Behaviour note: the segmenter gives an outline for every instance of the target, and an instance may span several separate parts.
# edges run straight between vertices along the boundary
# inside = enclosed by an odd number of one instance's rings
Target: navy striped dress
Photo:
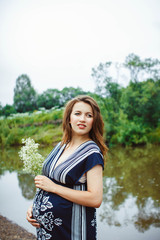
[[[96,209],[91,207],[87,207],[80,205],[76,204],[61,197],[55,194],[41,190],[38,190],[34,199],[33,204],[33,217],[40,223],[41,227],[37,229],[37,240],[58,240],[60,239],[65,240],[96,240]],[[73,189],[78,190],[85,191],[87,186],[87,181],[85,173],[95,166],[99,164],[103,166],[103,157],[101,152],[99,148],[94,141],[87,141],[79,146],[66,160],[55,167],[58,160],[64,150],[66,145],[61,146],[60,142],[55,148],[54,148],[46,159],[43,166],[43,175],[48,177],[57,184]]]

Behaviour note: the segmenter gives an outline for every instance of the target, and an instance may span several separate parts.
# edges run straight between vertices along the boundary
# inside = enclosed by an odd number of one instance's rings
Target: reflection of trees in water
[[[3,175],[6,170],[10,172],[17,171],[21,170],[22,169],[22,165],[23,165],[21,160],[19,158],[18,154],[19,148],[12,148],[8,149],[5,149],[0,151],[0,175]]]
[[[159,205],[158,201],[159,200],[155,201],[150,197],[146,198],[144,198],[140,203],[140,199],[139,198],[137,202],[138,208],[138,213],[136,216],[134,223],[135,227],[141,232],[145,232],[144,231],[149,229],[151,225],[155,227],[160,227],[160,203]]]
[[[31,200],[29,199],[33,199],[35,194],[36,190],[34,182],[34,177],[28,174],[20,174],[19,172],[18,176],[19,184],[20,189],[21,187],[22,193],[22,194],[25,198]]]
[[[160,155],[160,150],[156,147],[150,147],[146,148],[142,148],[128,149],[117,148],[111,151],[109,159],[104,172],[104,192],[103,203],[100,216],[102,221],[106,221],[108,225],[120,226],[124,224],[126,225],[130,223],[134,224],[137,229],[141,232],[143,232],[148,229],[151,225],[155,227],[160,227],[160,194],[159,196],[160,176],[159,171],[160,161],[158,160]]]
[[[103,202],[101,210],[102,208],[103,213],[100,214],[100,220],[102,221],[106,221],[108,225],[122,226],[118,220],[116,215],[116,211],[119,209],[119,205],[125,200],[125,196],[123,200],[122,196],[117,198],[119,192],[117,187],[116,186],[116,179],[114,178],[104,178],[103,187],[104,185],[103,196]],[[112,200],[113,198],[114,200],[114,201]]]
[[[144,210],[145,209],[141,209],[136,217],[137,217],[136,221],[134,223],[135,227],[139,230],[137,231],[143,232],[149,229],[151,225],[155,227],[160,227],[160,213],[155,212],[153,213],[151,212],[147,214]]]

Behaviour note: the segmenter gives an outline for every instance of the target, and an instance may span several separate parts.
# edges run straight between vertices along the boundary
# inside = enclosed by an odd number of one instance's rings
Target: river
[[[104,189],[103,202],[101,206],[97,211],[98,236],[98,240],[153,240],[160,240],[160,147],[149,145],[146,147],[126,148],[118,147],[110,149],[107,163],[106,163],[104,171],[103,183]],[[31,205],[35,192],[33,177],[22,172],[22,163],[19,159],[18,154],[19,148],[12,148],[0,151],[0,214],[15,222],[29,231],[35,234],[35,230],[26,220],[26,211],[29,205]],[[43,156],[47,156],[51,149],[51,148],[40,149],[40,151]]]

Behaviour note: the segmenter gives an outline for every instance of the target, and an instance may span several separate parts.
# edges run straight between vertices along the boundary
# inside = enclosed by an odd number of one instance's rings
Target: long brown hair
[[[103,136],[104,128],[104,124],[100,111],[99,107],[95,100],[92,97],[84,95],[81,95],[74,98],[67,103],[64,111],[63,120],[63,131],[62,144],[70,142],[72,138],[72,132],[70,124],[70,115],[71,115],[74,104],[78,102],[83,102],[88,104],[92,107],[93,113],[93,125],[91,130],[89,134],[90,138],[98,145],[104,157],[106,157],[107,149],[108,151],[107,147],[104,142]]]

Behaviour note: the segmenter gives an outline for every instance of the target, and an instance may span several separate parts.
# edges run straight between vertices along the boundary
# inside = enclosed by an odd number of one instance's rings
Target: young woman
[[[103,192],[103,187],[102,174],[104,163],[103,157],[105,156],[107,149],[103,140],[103,121],[100,113],[100,109],[94,99],[88,96],[80,96],[69,101],[65,108],[63,120],[63,137],[61,142],[54,148],[46,159],[43,166],[43,175],[39,175],[35,177],[35,184],[38,189],[32,206],[27,210],[27,219],[31,224],[37,228],[37,239],[39,240],[43,239],[56,240],[60,239],[65,240],[96,240],[96,209],[101,205]]]

